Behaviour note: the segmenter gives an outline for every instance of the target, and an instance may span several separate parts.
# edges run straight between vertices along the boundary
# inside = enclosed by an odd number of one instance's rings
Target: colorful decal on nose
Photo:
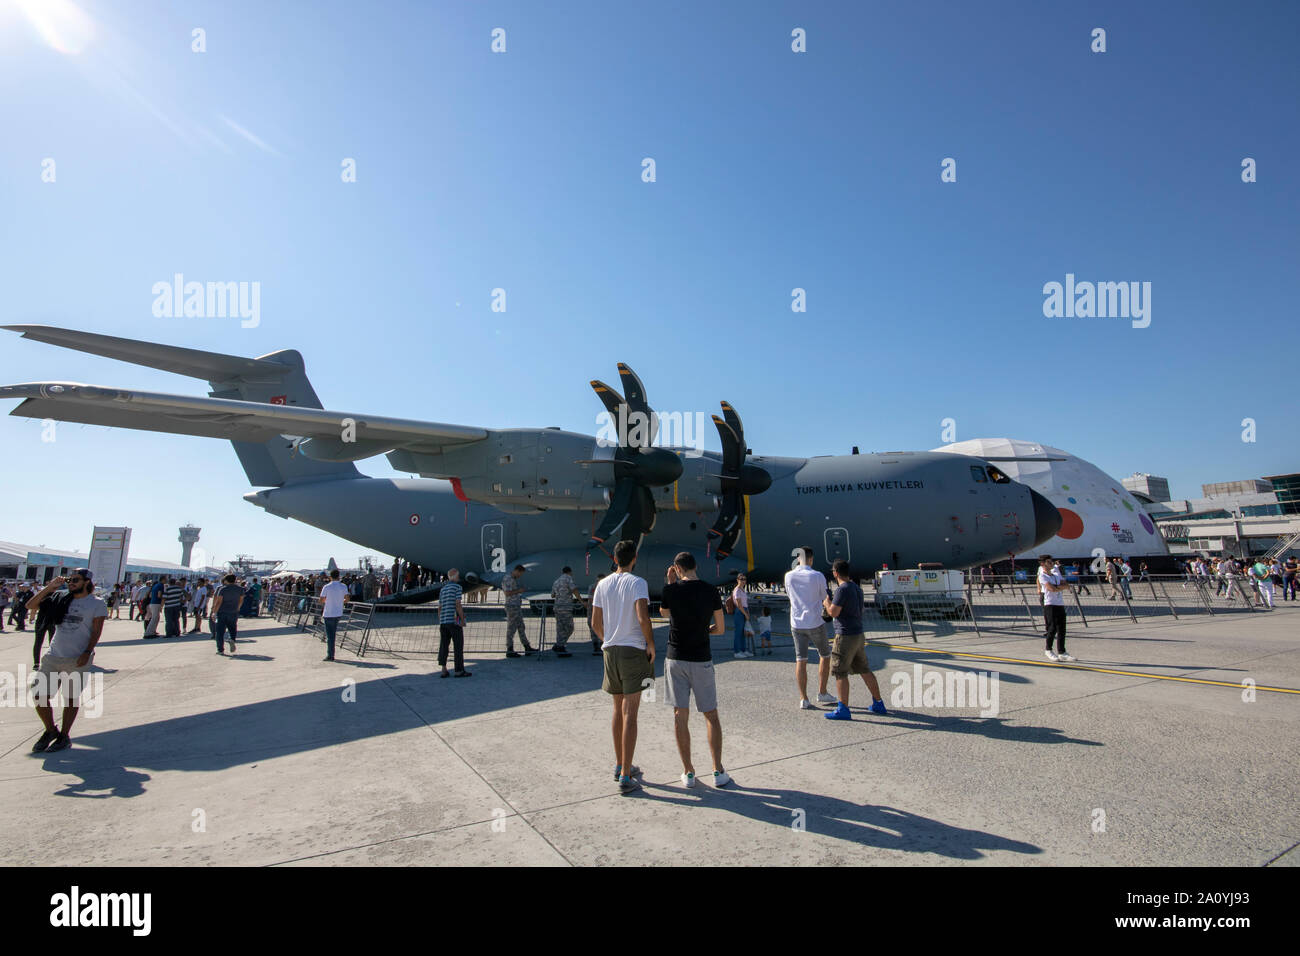
[[[1069,509],[1063,508],[1058,508],[1062,521],[1061,527],[1057,533],[1058,537],[1067,540],[1075,540],[1082,536],[1084,529],[1083,521],[1077,513]]]

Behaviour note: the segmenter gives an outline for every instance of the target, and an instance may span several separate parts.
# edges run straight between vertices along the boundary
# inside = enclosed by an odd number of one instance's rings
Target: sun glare
[[[75,56],[83,52],[90,42],[94,33],[94,24],[91,18],[71,0],[0,0],[18,9],[45,43],[54,50],[65,55]]]

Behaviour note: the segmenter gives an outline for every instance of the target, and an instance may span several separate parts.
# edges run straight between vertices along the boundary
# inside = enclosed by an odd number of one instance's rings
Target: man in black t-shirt
[[[681,779],[685,787],[694,787],[695,779],[688,723],[690,696],[694,693],[697,710],[706,718],[708,739],[713,761],[715,787],[722,787],[732,781],[721,763],[722,732],[717,712],[717,698],[709,635],[723,633],[725,625],[721,600],[716,587],[697,578],[695,558],[688,552],[680,552],[667,570],[661,605],[670,614],[670,632],[665,671],[668,702],[674,709],[676,739],[684,770]]]

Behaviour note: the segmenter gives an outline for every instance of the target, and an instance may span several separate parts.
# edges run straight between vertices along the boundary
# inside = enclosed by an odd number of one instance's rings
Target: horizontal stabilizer
[[[223,354],[43,325],[8,325],[0,328],[21,333],[23,337],[50,344],[217,383],[235,380],[271,383],[278,382],[293,369],[279,362]]]
[[[260,402],[133,391],[73,383],[31,383],[0,387],[0,399],[24,399],[10,415],[226,439],[242,442],[264,443],[285,436],[322,439],[327,443],[353,441],[371,455],[399,447],[436,455],[446,447],[486,439],[485,429]]]

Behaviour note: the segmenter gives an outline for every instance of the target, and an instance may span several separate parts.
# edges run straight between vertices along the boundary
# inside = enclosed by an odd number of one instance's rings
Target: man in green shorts
[[[834,595],[824,598],[823,605],[827,613],[833,618],[835,633],[831,657],[831,673],[836,679],[839,702],[836,709],[824,715],[828,720],[851,720],[852,716],[848,704],[851,673],[861,675],[873,699],[870,712],[881,715],[887,714],[879,688],[868,659],[863,623],[864,602],[861,588],[851,579],[849,564],[845,559],[837,559],[832,566],[837,585]]]
[[[622,541],[614,549],[617,571],[600,581],[591,597],[591,628],[602,641],[604,664],[603,689],[614,697],[612,730],[616,760],[615,777],[622,792],[627,793],[640,788],[639,769],[632,764],[637,735],[637,721],[641,690],[653,685],[655,649],[653,631],[648,612],[648,586],[644,579],[631,573],[636,563],[636,545],[630,541]]]

